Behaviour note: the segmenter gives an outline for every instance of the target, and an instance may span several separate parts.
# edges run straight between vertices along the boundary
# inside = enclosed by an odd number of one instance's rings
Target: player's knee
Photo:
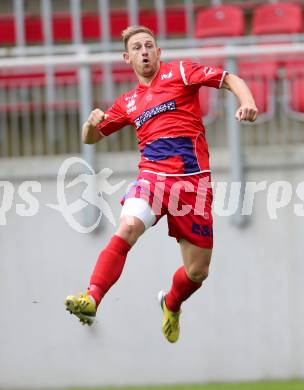
[[[204,281],[208,277],[209,273],[209,267],[211,260],[212,250],[202,249],[198,250],[196,249],[188,254],[188,258],[186,258],[185,265],[187,274],[192,281],[199,283]]]
[[[203,265],[205,266],[195,266],[189,267],[189,268],[187,273],[189,278],[193,281],[197,283],[200,283],[204,281],[208,277],[209,273],[209,266],[207,265]]]
[[[190,279],[198,283],[203,282],[208,277],[209,273],[209,267],[211,259],[211,254],[203,254],[199,253],[201,254],[196,254],[196,255],[192,260],[192,261],[188,263],[187,269],[187,273]]]
[[[141,221],[136,218],[133,219],[133,221],[125,220],[127,219],[123,218],[117,231],[116,234],[122,238],[126,241],[132,246],[133,246],[139,237],[144,231],[145,229],[144,225]]]

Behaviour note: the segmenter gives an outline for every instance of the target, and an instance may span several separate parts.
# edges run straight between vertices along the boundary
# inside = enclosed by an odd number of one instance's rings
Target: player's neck
[[[140,85],[147,86],[147,87],[150,86],[153,80],[154,79],[157,72],[153,76],[152,78],[148,78],[138,75],[137,77]]]
[[[159,65],[155,72],[152,76],[146,77],[143,76],[137,73],[136,75],[138,79],[140,85],[143,85],[149,87],[157,75],[159,71],[160,67],[160,63]]]

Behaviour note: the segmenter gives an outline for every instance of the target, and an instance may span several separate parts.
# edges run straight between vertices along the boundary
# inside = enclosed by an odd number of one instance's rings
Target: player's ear
[[[124,60],[127,64],[130,64],[129,53],[127,52],[123,52],[123,56]]]
[[[161,55],[161,48],[157,47],[157,53],[158,59]]]

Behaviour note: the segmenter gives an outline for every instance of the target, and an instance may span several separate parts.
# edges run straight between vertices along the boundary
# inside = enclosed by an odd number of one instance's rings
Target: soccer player
[[[183,265],[174,272],[171,287],[168,292],[159,292],[159,300],[163,313],[162,330],[166,339],[172,343],[177,342],[180,332],[179,319],[182,303],[201,287],[202,283],[207,277],[213,247],[212,212],[212,191],[210,185],[210,172],[208,148],[205,137],[205,130],[202,124],[198,93],[200,87],[224,88],[234,93],[240,102],[235,115],[237,120],[256,121],[257,109],[251,93],[243,80],[236,76],[213,66],[204,66],[185,59],[168,63],[160,61],[161,50],[157,45],[155,36],[151,30],[143,26],[129,26],[122,34],[125,51],[123,55],[124,61],[132,66],[139,83],[135,88],[117,98],[114,103],[106,112],[96,109],[92,111],[82,129],[83,143],[93,144],[126,126],[132,124],[136,132],[141,155],[138,178],[128,190],[122,201],[123,205],[118,229],[106,247],[101,251],[92,274],[86,293],[78,296],[71,295],[66,298],[65,305],[68,310],[79,318],[82,323],[90,325],[94,322],[97,309],[104,296],[121,275],[128,253],[141,235],[150,227],[156,224],[162,216],[167,215],[169,235],[175,237],[180,246],[183,261]]]

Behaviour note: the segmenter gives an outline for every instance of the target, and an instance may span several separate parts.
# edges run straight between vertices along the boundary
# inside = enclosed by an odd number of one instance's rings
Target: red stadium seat
[[[82,32],[83,40],[86,41],[95,41],[100,39],[101,35],[100,27],[100,23],[98,15],[94,14],[83,14],[82,17]]]
[[[38,16],[26,16],[25,21],[25,37],[26,43],[31,44],[41,44],[43,41],[43,30],[42,21],[40,17]]]
[[[72,23],[70,15],[65,13],[61,13],[53,15],[52,25],[53,23],[53,38],[55,42],[70,42],[72,39]]]
[[[111,32],[111,36],[117,38],[119,38],[122,30],[126,28],[128,25],[128,12],[125,10],[115,10],[111,12],[110,20]]]
[[[302,32],[303,28],[303,20],[301,6],[297,4],[287,2],[283,3],[279,3],[267,4],[257,7],[253,15],[252,29],[252,33],[256,35],[292,34]],[[295,53],[284,56],[282,56],[275,58],[280,66],[285,66],[286,62],[298,57],[298,53]],[[283,42],[274,41],[270,36],[267,40],[268,44],[279,44]]]
[[[242,11],[239,7],[232,5],[221,5],[204,9],[198,12],[196,20],[195,34],[196,38],[220,37],[229,36],[240,36],[244,34],[244,16]]]
[[[15,35],[15,31],[14,16],[12,15],[1,15],[0,18],[0,45],[14,45],[16,39]]]
[[[254,35],[271,34],[277,34],[300,33],[303,28],[302,14],[300,5],[289,3],[278,3],[262,5],[255,10],[253,17],[253,27],[252,31]]]
[[[288,110],[291,115],[298,113],[302,114],[303,116],[301,119],[304,119],[304,94],[303,95],[304,87],[304,61],[300,61],[296,63],[292,62],[286,64],[285,73],[287,85],[287,93],[288,97],[287,102],[288,106]]]
[[[274,114],[275,97],[274,84],[275,79],[277,78],[278,66],[276,62],[244,62],[238,64],[238,75],[245,80],[251,91],[255,99],[256,104],[259,111],[259,116],[257,120],[261,122],[272,118]]]
[[[146,26],[156,33],[157,33],[158,29],[157,22],[157,16],[155,10],[140,10],[139,15],[139,23],[140,25],[144,25]]]
[[[186,25],[186,17],[185,8],[183,7],[167,7],[165,11],[166,27],[167,31],[166,31],[168,36],[175,35],[183,36],[186,35],[187,28]]]

